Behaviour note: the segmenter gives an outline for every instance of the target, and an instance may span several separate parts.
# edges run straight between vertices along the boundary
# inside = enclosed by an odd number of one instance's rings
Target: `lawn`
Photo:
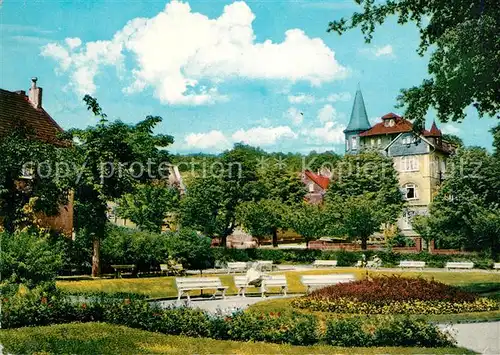
[[[190,354],[237,354],[241,355],[262,354],[351,354],[355,353],[360,354],[474,354],[474,352],[461,348],[392,348],[388,347],[380,348],[344,348],[325,346],[299,346],[214,340],[202,338],[192,338],[180,336],[171,336],[103,323],[75,323],[40,327],[33,327],[8,330],[0,330],[0,342],[4,347],[4,353],[27,354],[35,353],[52,354],[167,354],[171,355]]]
[[[438,281],[459,286],[471,286],[471,284],[496,285],[500,285],[500,273],[470,272],[418,272],[406,271],[402,272],[372,271],[365,271],[358,268],[340,268],[336,269],[324,269],[305,271],[294,271],[284,272],[287,278],[289,291],[291,293],[304,293],[305,289],[300,281],[300,275],[307,274],[322,274],[345,273],[352,273],[358,278],[369,276],[398,274],[410,277],[418,277],[433,278]],[[106,279],[71,281],[58,281],[57,285],[60,289],[71,292],[92,292],[96,291],[107,292],[125,292],[143,294],[147,295],[152,298],[164,298],[175,297],[177,293],[175,285],[175,277],[154,277],[148,278]],[[223,274],[221,275],[204,275],[207,276],[215,276],[220,277],[223,284],[229,286],[228,294],[236,294],[236,289],[231,275]]]

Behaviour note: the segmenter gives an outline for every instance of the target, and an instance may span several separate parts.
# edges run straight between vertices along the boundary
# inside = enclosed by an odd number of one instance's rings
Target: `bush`
[[[201,270],[213,267],[214,263],[213,255],[211,249],[211,239],[207,237],[199,235],[194,230],[182,229],[177,232],[172,232],[165,234],[167,253],[171,258],[180,261],[184,268]]]
[[[333,346],[366,347],[371,345],[372,340],[370,335],[363,330],[362,323],[360,319],[342,319],[338,320],[332,320],[327,323],[326,331],[323,338],[326,343]]]
[[[39,235],[33,232],[17,232],[11,235],[5,232],[0,232],[0,272],[3,282],[7,281],[13,283],[21,283],[25,284],[29,287],[34,287],[45,282],[53,282],[63,262],[63,254],[58,245],[50,245],[47,235]]]
[[[423,319],[412,320],[407,317],[402,319],[395,319],[382,325],[374,331],[372,344],[375,346],[394,346],[417,347],[449,347],[454,345],[454,341],[449,334],[441,332],[437,326],[429,324]]]

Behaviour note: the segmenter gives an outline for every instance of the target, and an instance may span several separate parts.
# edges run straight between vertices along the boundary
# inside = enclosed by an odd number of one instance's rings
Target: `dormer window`
[[[394,119],[390,118],[392,119],[386,119],[384,122],[384,126],[387,127],[392,127],[396,124],[395,123]]]
[[[358,137],[355,136],[351,137],[351,148],[352,150],[356,150],[357,148],[357,138]]]

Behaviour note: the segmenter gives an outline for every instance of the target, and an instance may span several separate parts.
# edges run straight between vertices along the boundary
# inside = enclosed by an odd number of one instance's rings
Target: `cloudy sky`
[[[388,112],[402,113],[394,105],[400,88],[419,84],[426,75],[426,58],[417,56],[418,30],[412,25],[401,27],[391,20],[378,30],[371,44],[365,44],[360,31],[354,30],[341,37],[325,31],[329,21],[347,16],[358,9],[352,0],[316,2],[311,0],[285,1],[276,0],[236,1],[205,0],[184,2],[176,1],[68,1],[39,0],[6,2],[0,5],[2,14],[0,49],[2,53],[0,87],[9,90],[28,89],[31,76],[37,76],[44,90],[43,107],[65,128],[76,127],[83,128],[97,122],[86,110],[81,99],[86,92],[96,97],[109,117],[134,124],[149,114],[160,115],[164,119],[157,131],[175,136],[174,152],[219,152],[238,142],[259,146],[264,149],[299,152],[334,150],[343,152],[343,130],[347,124],[356,88],[360,84],[371,122]],[[487,131],[495,122],[491,119],[479,119],[472,109],[462,124],[441,124],[442,131],[459,135],[467,143],[491,148],[491,136]],[[428,125],[432,123],[433,115],[430,111]]]

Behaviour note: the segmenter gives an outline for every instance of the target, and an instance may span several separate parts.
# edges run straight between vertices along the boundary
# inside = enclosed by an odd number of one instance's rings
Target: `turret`
[[[360,148],[360,141],[359,134],[371,128],[367,115],[363,97],[359,87],[356,92],[356,93],[352,110],[349,123],[347,127],[344,131],[346,143],[346,153],[351,153],[353,154],[359,152]]]

